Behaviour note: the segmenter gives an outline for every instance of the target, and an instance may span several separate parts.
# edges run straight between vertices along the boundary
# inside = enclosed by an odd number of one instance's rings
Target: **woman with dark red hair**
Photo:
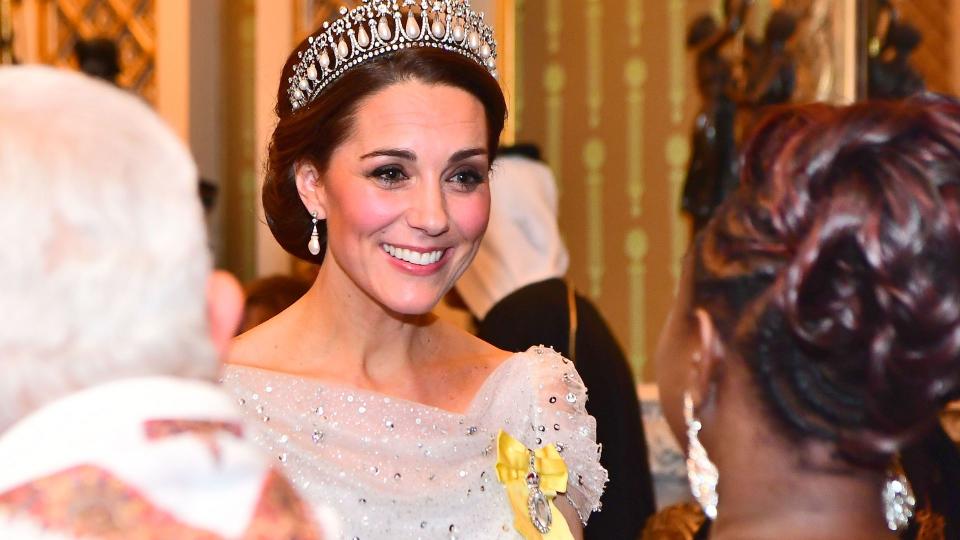
[[[899,470],[899,452],[934,427],[939,412],[960,382],[960,104],[944,98],[927,96],[896,103],[869,103],[840,108],[818,105],[781,109],[761,124],[742,156],[741,186],[717,211],[688,254],[677,299],[657,349],[657,369],[665,414],[687,449],[690,487],[712,525],[696,534],[702,538],[892,539],[925,509]],[[928,538],[943,537],[942,522],[916,524]]]

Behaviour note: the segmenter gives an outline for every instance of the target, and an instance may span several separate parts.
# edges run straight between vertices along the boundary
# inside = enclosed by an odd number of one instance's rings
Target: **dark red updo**
[[[932,94],[900,102],[873,102],[844,107],[812,105],[780,109],[762,122],[743,152],[741,186],[718,210],[695,244],[694,304],[711,314],[721,337],[747,362],[764,399],[787,432],[800,438],[811,436],[836,442],[845,458],[866,464],[884,464],[901,446],[929,427],[947,399],[956,394],[960,375],[960,104]]]

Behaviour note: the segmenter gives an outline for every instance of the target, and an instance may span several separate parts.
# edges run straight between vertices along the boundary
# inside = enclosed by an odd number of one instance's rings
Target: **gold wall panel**
[[[629,319],[630,323],[629,332],[629,340],[627,354],[634,372],[643,373],[646,366],[647,353],[646,332],[646,264],[645,260],[649,247],[649,240],[645,231],[641,228],[637,227],[627,233],[625,241],[624,252],[629,262],[628,270],[629,280]]]
[[[587,140],[584,145],[582,154],[585,171],[587,218],[586,222],[587,230],[586,242],[587,262],[587,268],[589,279],[589,295],[595,299],[600,297],[602,291],[605,268],[604,251],[604,200],[603,196],[604,180],[603,170],[606,160],[607,149],[604,140],[598,137],[594,137]]]
[[[957,34],[960,30],[954,27],[956,19],[950,16],[953,10],[960,9],[960,3],[956,0],[901,0],[895,3],[904,20],[917,27],[923,35],[923,40],[911,58],[912,65],[924,76],[928,89],[943,93],[956,93],[959,89],[954,87],[951,69],[952,61],[951,56],[960,54],[960,50],[949,45],[957,43]]]
[[[685,175],[690,122],[698,105],[690,80],[691,60],[685,48],[686,24],[704,9],[713,9],[716,3],[705,0],[610,0],[592,1],[528,0],[517,4],[518,68],[523,71],[517,89],[527,106],[511,112],[519,116],[517,140],[539,144],[561,187],[560,227],[571,254],[570,277],[579,288],[594,299],[627,354],[636,375],[649,379],[652,348],[671,301],[679,262],[687,243],[688,230],[678,211],[679,184]]]
[[[626,193],[629,203],[629,217],[631,221],[631,228],[625,239],[624,252],[629,262],[628,273],[628,326],[629,336],[626,351],[634,373],[643,373],[647,358],[646,343],[647,334],[646,321],[646,256],[649,249],[649,241],[647,233],[638,220],[643,216],[643,200],[645,189],[645,112],[647,73],[647,62],[640,53],[643,37],[644,10],[642,0],[631,0],[627,3],[625,21],[629,47],[632,54],[626,59],[623,69],[623,81],[626,86],[625,111],[626,115]]]
[[[591,129],[597,129],[600,125],[604,91],[603,86],[603,73],[604,63],[602,38],[604,30],[603,7],[600,0],[586,0],[587,59],[585,69],[587,75],[588,87],[586,94],[586,104],[589,112],[588,117],[588,124]]]
[[[629,37],[629,46],[633,48],[638,48],[641,43],[643,19],[643,0],[628,0],[626,7],[626,16],[625,20]]]
[[[678,208],[690,153],[690,145],[685,134],[676,133],[668,137],[664,155],[669,168],[668,177],[669,199],[674,205],[675,215],[672,221],[671,234],[671,253],[669,269],[672,280],[675,284],[679,279],[681,271],[681,261],[689,243],[690,231],[690,225],[685,218],[681,217]]]
[[[515,70],[513,74],[513,99],[514,109],[508,111],[508,116],[512,120],[514,128],[514,140],[517,134],[522,128],[523,110],[526,105],[524,91],[526,72],[525,66],[521,63],[524,57],[525,40],[522,36],[518,35],[518,31],[526,27],[528,23],[524,18],[527,11],[525,5],[528,0],[514,0],[514,22],[515,26],[513,33],[513,64]]]
[[[689,106],[689,101],[699,99],[692,76],[688,79],[687,74],[692,72],[693,57],[686,50],[686,30],[688,23],[686,0],[669,0],[668,13],[670,89],[669,96],[671,107],[671,124],[673,132],[665,139],[664,155],[668,169],[668,197],[672,204],[673,213],[670,222],[671,251],[669,268],[671,281],[675,284],[679,280],[680,270],[680,261],[688,243],[688,224],[685,217],[679,211],[679,203],[689,151],[686,136],[692,130],[681,124],[684,119],[685,106]],[[722,20],[723,12],[716,14],[717,20]],[[705,10],[701,9],[691,13],[701,13]]]
[[[222,264],[245,282],[257,277],[256,231],[257,201],[260,196],[256,153],[255,112],[255,94],[254,79],[248,75],[255,71],[256,62],[255,55],[256,11],[255,0],[227,0],[222,15],[223,40],[232,45],[221,50],[221,63],[224,75],[223,86],[230,89],[223,97],[224,131],[222,171],[230,181],[223,183],[222,202],[224,210],[224,230],[229,232],[224,236]]]
[[[551,165],[557,178],[558,188],[561,194],[565,185],[562,174],[563,156],[563,135],[564,131],[563,114],[564,90],[566,82],[566,77],[563,65],[552,62],[547,64],[543,72],[543,90],[545,94],[545,102],[546,146],[545,151],[547,160]]]
[[[626,191],[629,201],[630,214],[631,218],[639,218],[642,214],[642,200],[645,188],[644,169],[644,135],[645,119],[644,110],[646,97],[644,87],[647,77],[647,65],[642,57],[634,57],[627,60],[624,70],[624,78],[627,86],[626,101],[626,113],[627,121],[626,140],[627,146],[630,150],[627,154],[627,164]]]
[[[669,30],[668,46],[670,67],[669,72],[669,79],[670,83],[669,94],[671,117],[671,124],[678,124],[682,121],[687,90],[686,78],[688,57],[685,47],[685,0],[667,0],[668,8],[668,17],[667,26]]]
[[[563,27],[563,5],[562,0],[545,0],[547,13],[543,18],[546,24],[547,44],[547,49],[550,54],[556,54],[560,51],[561,34]]]

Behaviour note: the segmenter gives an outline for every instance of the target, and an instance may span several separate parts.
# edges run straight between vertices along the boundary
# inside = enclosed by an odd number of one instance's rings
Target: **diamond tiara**
[[[471,9],[469,0],[363,0],[362,4],[350,10],[345,7],[340,8],[341,17],[332,22],[324,22],[321,30],[309,37],[306,49],[298,52],[299,61],[293,68],[293,74],[288,80],[288,94],[291,105],[296,110],[311,103],[325,87],[334,81],[350,68],[387,53],[413,47],[433,47],[458,53],[475,61],[496,77],[496,44],[493,31],[484,21],[484,15]]]

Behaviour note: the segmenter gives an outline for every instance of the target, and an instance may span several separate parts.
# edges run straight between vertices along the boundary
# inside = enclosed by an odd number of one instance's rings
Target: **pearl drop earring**
[[[320,244],[317,226],[318,221],[317,216],[319,214],[315,211],[311,213],[312,223],[312,231],[310,239],[308,243],[308,251],[315,256],[320,254]]]

